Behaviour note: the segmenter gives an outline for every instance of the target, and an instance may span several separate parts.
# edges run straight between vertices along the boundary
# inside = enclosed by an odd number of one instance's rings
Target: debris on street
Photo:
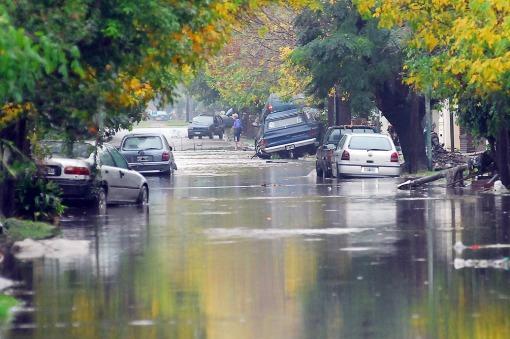
[[[462,165],[467,163],[468,159],[466,156],[457,151],[453,152],[448,151],[440,145],[437,145],[433,148],[432,153],[433,169],[437,171],[438,170],[442,170],[451,168]]]
[[[406,182],[402,183],[397,186],[398,189],[412,189],[423,185],[443,178],[447,178],[447,185],[451,187],[461,184],[465,178],[463,176],[463,171],[469,168],[467,164],[463,164],[452,168],[441,171],[436,174],[412,180],[407,180]]]
[[[481,269],[489,268],[493,268],[507,270],[510,268],[510,259],[507,257],[499,259],[466,259],[456,258],[454,261],[454,265],[455,269],[470,268],[483,268]]]

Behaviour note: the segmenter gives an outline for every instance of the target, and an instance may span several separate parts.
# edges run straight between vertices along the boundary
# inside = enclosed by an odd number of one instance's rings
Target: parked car
[[[316,172],[318,177],[325,177],[330,178],[332,175],[332,164],[334,152],[342,136],[346,134],[357,133],[375,133],[375,129],[371,126],[359,125],[342,125],[340,126],[333,126],[328,128],[323,136],[321,144],[317,147],[316,158]]]
[[[156,111],[155,114],[152,115],[152,118],[157,121],[167,121],[171,119],[171,117],[169,113],[165,111]]]
[[[172,148],[163,134],[157,133],[146,133],[142,134],[132,133],[124,136],[121,142],[119,149],[120,153],[126,158],[131,169],[135,170],[141,173],[157,173],[170,174],[177,169],[173,155]]]
[[[224,130],[224,126],[222,118],[218,115],[201,115],[194,117],[191,124],[188,128],[188,138],[192,139],[197,135],[200,139],[204,136],[208,136],[211,140],[215,135],[219,135],[219,139],[223,139]]]
[[[96,162],[94,162],[95,154],[95,147],[88,143],[76,142],[70,147],[64,141],[46,141],[42,144],[49,150],[50,156],[45,159],[41,165],[46,178],[58,184],[62,191],[62,197],[64,201],[71,201],[75,200],[93,202],[100,212],[104,212],[107,204],[128,203],[136,203],[140,205],[148,205],[149,195],[149,189],[146,179],[139,173],[130,169],[126,159],[113,147],[106,144],[98,148]]]
[[[375,133],[373,134],[366,133],[364,134],[345,134],[341,139],[334,153],[333,168],[332,175],[337,178],[346,176],[365,177],[382,177],[387,176],[394,177],[400,175],[400,168],[399,155],[392,140],[389,136]]]
[[[302,110],[294,107],[293,109],[276,112],[268,114],[259,127],[259,131],[255,141],[256,154],[265,159],[275,153],[282,157],[296,158],[306,153],[314,154],[318,143],[317,138],[320,133],[320,124],[313,120],[309,120]]]

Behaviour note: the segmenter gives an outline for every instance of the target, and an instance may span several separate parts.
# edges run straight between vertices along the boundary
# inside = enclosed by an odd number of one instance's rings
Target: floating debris
[[[470,268],[491,268],[507,270],[510,268],[510,258],[506,257],[505,258],[493,260],[489,259],[466,259],[456,258],[454,261],[454,265],[455,269]]]
[[[468,246],[464,245],[462,242],[458,241],[459,242],[455,242],[454,249],[457,253],[461,253],[465,250],[472,250],[491,249],[501,249],[510,248],[510,244],[488,244],[484,245],[476,244]]]

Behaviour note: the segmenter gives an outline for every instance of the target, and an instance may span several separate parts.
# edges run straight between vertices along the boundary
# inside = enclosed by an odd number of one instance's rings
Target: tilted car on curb
[[[338,126],[332,126],[327,129],[323,136],[321,144],[317,147],[316,156],[316,172],[318,177],[330,178],[332,175],[332,165],[334,152],[342,136],[346,134],[357,133],[375,133],[375,129],[371,126],[359,125],[342,125]]]
[[[269,157],[273,154],[277,154],[281,157],[286,157],[295,158],[304,155],[305,153],[314,154],[317,144],[317,138],[320,133],[320,124],[317,122],[308,118],[304,112],[299,108],[292,108],[281,111],[269,113],[264,119],[262,123],[259,127],[259,131],[255,143],[256,153],[261,157]]]
[[[93,202],[100,212],[105,212],[107,204],[113,204],[136,203],[140,205],[148,205],[149,195],[149,189],[146,179],[139,173],[130,169],[126,160],[115,148],[105,144],[97,149],[97,157],[95,157],[95,147],[91,144],[83,142],[72,143],[71,150],[67,149],[69,145],[62,141],[43,141],[43,146],[49,150],[50,154],[40,165],[45,173],[46,178],[58,184],[62,191],[62,197],[64,201],[80,201]]]
[[[223,139],[224,131],[224,126],[222,118],[218,115],[201,115],[194,117],[191,124],[188,128],[188,138],[192,139],[196,136],[201,139],[203,136],[207,136],[211,139],[213,139],[214,135],[218,135],[219,139]]]
[[[120,144],[119,151],[126,159],[131,169],[135,170],[141,173],[157,173],[170,174],[177,169],[173,155],[172,148],[163,134],[159,133],[132,133],[124,136]]]
[[[395,177],[400,175],[400,168],[399,155],[390,136],[379,134],[367,134],[345,134],[340,141],[334,153],[333,168],[332,173],[334,177],[384,177],[386,176]]]

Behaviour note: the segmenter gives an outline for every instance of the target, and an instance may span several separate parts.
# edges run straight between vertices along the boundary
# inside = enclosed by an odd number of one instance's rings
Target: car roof
[[[374,127],[373,126],[363,125],[337,125],[327,128],[330,129],[374,129]]]
[[[276,112],[271,113],[266,116],[266,120],[268,121],[277,120],[284,118],[285,117],[298,115],[296,114],[300,113],[300,110],[299,109],[292,109],[288,110]]]
[[[351,137],[355,136],[358,137],[365,137],[369,138],[380,137],[390,138],[388,135],[379,133],[354,133],[350,134],[344,134]]]
[[[161,133],[153,132],[149,132],[145,133],[130,133],[125,135],[124,138],[131,137],[137,137],[154,136],[158,136],[160,137],[165,136]]]

